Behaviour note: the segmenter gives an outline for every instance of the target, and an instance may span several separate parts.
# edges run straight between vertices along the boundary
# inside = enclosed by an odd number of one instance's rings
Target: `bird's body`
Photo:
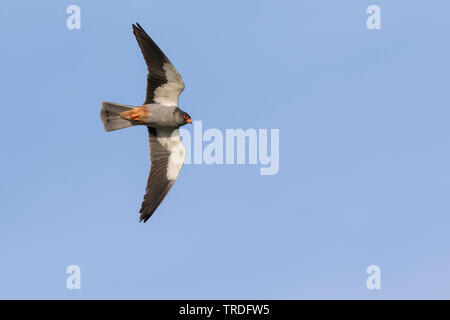
[[[182,124],[183,118],[176,117],[181,110],[176,106],[171,106],[169,107],[158,104],[148,104],[125,112],[121,114],[121,118],[123,119],[140,122],[138,123],[141,124],[156,128],[178,128]]]
[[[154,212],[172,187],[180,172],[184,162],[186,152],[180,138],[178,128],[191,122],[191,117],[178,107],[178,98],[184,88],[184,82],[175,67],[142,28],[138,23],[137,26],[133,25],[133,31],[144,57],[148,68],[147,89],[146,100],[142,106],[136,107],[108,102],[103,102],[101,112],[101,118],[106,131],[113,131],[137,125],[148,126],[151,155],[151,169],[147,184],[146,191],[140,212],[140,220],[146,222]]]

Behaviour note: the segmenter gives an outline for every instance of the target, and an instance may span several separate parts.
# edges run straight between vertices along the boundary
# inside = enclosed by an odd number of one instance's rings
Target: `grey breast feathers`
[[[171,107],[164,106],[159,104],[151,104],[147,105],[148,117],[147,115],[148,126],[156,128],[175,128],[180,126],[175,119],[174,112],[179,108],[175,106]]]

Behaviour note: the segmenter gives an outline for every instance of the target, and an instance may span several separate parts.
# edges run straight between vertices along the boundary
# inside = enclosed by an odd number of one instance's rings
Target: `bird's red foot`
[[[121,118],[126,120],[138,122],[138,123],[143,124],[145,123],[148,113],[146,107],[147,106],[141,106],[143,107],[134,108],[131,110],[123,112],[120,115]]]

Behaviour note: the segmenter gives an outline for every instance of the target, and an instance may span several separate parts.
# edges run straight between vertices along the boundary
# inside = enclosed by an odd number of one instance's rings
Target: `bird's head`
[[[185,112],[180,109],[177,109],[175,112],[175,118],[177,123],[181,126],[182,126],[188,123],[192,123],[192,120],[189,114]]]

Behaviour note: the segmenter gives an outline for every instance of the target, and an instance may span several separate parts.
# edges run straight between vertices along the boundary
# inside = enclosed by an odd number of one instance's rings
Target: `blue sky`
[[[450,215],[450,41],[450,2],[444,0],[424,1],[330,1],[134,1],[120,2],[79,0],[42,2],[3,0],[0,5],[2,116],[0,139],[2,150],[0,177],[0,298],[115,299],[336,299],[450,298],[450,237],[449,233]],[[280,171],[274,176],[261,176],[257,165],[186,165],[171,192],[147,224],[138,223],[138,213],[149,171],[149,153],[146,129],[136,128],[105,134],[98,114],[103,100],[138,105],[145,101],[146,67],[130,28],[133,22],[139,22],[168,55],[187,83],[179,104],[206,128],[275,128],[280,130]],[[380,6],[382,29],[370,31],[366,26],[366,8],[374,3]],[[65,270],[70,264],[81,267],[81,290],[67,290]],[[81,7],[81,30],[66,29],[66,8],[73,3]],[[381,268],[381,290],[366,289],[366,267],[375,264]]]

